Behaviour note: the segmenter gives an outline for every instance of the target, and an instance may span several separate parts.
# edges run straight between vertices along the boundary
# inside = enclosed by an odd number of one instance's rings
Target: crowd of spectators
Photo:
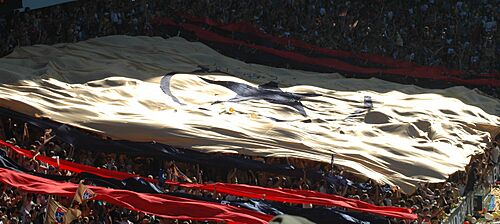
[[[386,206],[394,206],[411,208],[419,215],[419,219],[413,223],[438,223],[447,217],[463,196],[481,184],[491,185],[494,181],[491,174],[492,167],[498,163],[499,147],[494,144],[490,150],[472,157],[471,162],[464,171],[453,174],[447,182],[438,184],[421,183],[417,187],[416,192],[410,195],[402,193],[397,186],[382,185],[371,180],[365,181],[358,179],[333,164],[329,165],[313,166],[298,160],[289,160],[295,167],[325,169],[327,172],[321,180],[311,180],[307,176],[299,177],[292,177],[248,170],[234,169],[226,170],[186,163],[179,161],[167,161],[163,160],[158,165],[157,158],[134,156],[123,154],[94,152],[83,149],[74,148],[70,145],[52,138],[53,134],[50,130],[40,130],[27,124],[20,120],[13,120],[4,116],[1,120],[0,139],[7,139],[11,143],[31,150],[50,157],[56,157],[82,164],[108,169],[138,174],[145,177],[159,179],[159,169],[163,170],[167,180],[182,182],[205,183],[221,182],[257,185],[272,188],[283,188],[306,189],[353,198],[377,205]],[[0,199],[0,220],[4,223],[31,223],[42,223],[44,211],[47,201],[47,196],[24,193],[3,184]],[[83,214],[77,223],[177,223],[181,221],[161,219],[138,212],[130,211],[97,201],[91,201],[81,206]],[[74,176],[75,174],[32,159],[27,158],[6,149],[7,155],[25,168],[35,172],[63,176]],[[235,196],[189,189],[184,189],[174,186],[165,186],[161,188],[166,192],[180,192],[218,200],[235,201],[244,199]],[[409,223],[402,220],[387,219],[389,223]],[[269,159],[265,163],[278,163],[280,159]],[[316,207],[312,205],[290,205],[305,208]],[[68,205],[70,199],[58,198],[63,203]]]
[[[500,34],[497,23],[500,18],[500,5],[498,0],[448,1],[423,0],[415,1],[344,1],[322,0],[266,0],[248,1],[218,0],[190,1],[130,0],[126,1],[108,0],[76,1],[75,2],[47,8],[0,16],[0,55],[4,56],[16,47],[38,44],[52,44],[64,42],[74,42],[101,36],[120,34],[131,35],[159,35],[151,22],[153,16],[166,16],[170,18],[177,12],[187,12],[194,15],[211,18],[225,23],[240,22],[251,22],[263,31],[278,36],[295,38],[326,48],[346,50],[356,52],[366,52],[415,62],[422,65],[437,65],[468,71],[472,74],[480,73],[497,73],[500,69]]]
[[[500,3],[496,0],[456,1],[437,1],[433,0],[411,1],[368,1],[296,0],[276,1],[262,0],[260,1],[196,1],[191,4],[174,4],[175,9],[181,8],[190,13],[216,19],[226,23],[251,21],[262,30],[277,36],[289,37],[302,40],[326,48],[384,55],[417,63],[423,65],[440,65],[451,68],[481,72],[500,71],[500,34],[497,30],[497,22],[500,18]]]
[[[411,61],[424,65],[438,65],[477,72],[498,72],[500,68],[500,42],[497,22],[500,18],[500,3],[496,0],[466,1],[347,1],[291,0],[224,1],[220,0],[192,1],[175,0],[171,1],[147,0],[126,1],[106,0],[77,1],[77,2],[36,10],[0,16],[0,56],[4,56],[19,46],[80,41],[95,37],[118,34],[158,36],[151,21],[153,16],[173,16],[176,11],[185,11],[195,15],[204,16],[227,23],[244,21],[252,23],[265,32],[275,35],[300,39],[322,47],[378,54]],[[414,195],[403,194],[396,188],[368,181],[362,186],[372,186],[364,188],[345,184],[351,176],[340,169],[330,170],[327,177],[320,181],[309,180],[306,176],[299,178],[235,169],[229,171],[174,161],[162,161],[161,165],[169,180],[186,181],[173,174],[179,168],[191,181],[201,183],[216,182],[243,183],[271,187],[282,187],[314,190],[358,199],[378,205],[389,205],[413,208],[419,216],[418,222],[437,222],[445,217],[466,193],[478,183],[492,182],[487,171],[498,162],[498,147],[492,147],[492,151],[473,157],[465,172],[458,172],[450,177],[450,181],[442,184],[421,184]],[[158,167],[154,158],[132,157],[122,154],[97,153],[73,148],[67,144],[53,140],[45,144],[41,144],[50,138],[50,132],[37,131],[31,128],[29,137],[25,135],[23,121],[9,122],[5,117],[2,121],[4,128],[13,135],[11,142],[48,156],[56,156],[83,164],[158,178]],[[42,223],[47,197],[42,195],[27,194],[3,185],[0,200],[0,223]],[[82,205],[83,214],[78,223],[172,223],[178,221],[160,219],[141,213],[129,211],[96,201]],[[52,166],[12,155],[15,160],[30,170],[61,175],[73,175]],[[220,199],[236,199],[229,195],[214,195],[210,192],[188,192]],[[291,161],[299,167],[309,166],[298,161]],[[165,191],[179,191],[176,187]],[[268,163],[278,163],[267,159]],[[59,198],[63,203],[70,204]]]

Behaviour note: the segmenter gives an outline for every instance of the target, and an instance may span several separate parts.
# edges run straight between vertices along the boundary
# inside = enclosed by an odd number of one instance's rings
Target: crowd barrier
[[[471,213],[473,209],[473,198],[474,192],[469,192],[465,197],[459,204],[452,212],[447,219],[446,219],[441,223],[444,224],[463,224],[465,219],[467,215]]]
[[[500,176],[500,168],[498,165],[493,168],[488,176],[488,183],[481,185],[477,187],[472,191],[466,194],[456,208],[452,210],[448,218],[442,221],[442,224],[463,224],[467,216],[473,214],[477,211],[481,211],[484,210],[488,211],[492,211],[491,203],[494,203],[495,199],[495,196],[490,194],[491,190],[491,184],[495,182]]]

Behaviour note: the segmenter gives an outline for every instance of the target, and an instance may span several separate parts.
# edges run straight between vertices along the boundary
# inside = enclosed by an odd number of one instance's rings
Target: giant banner
[[[177,158],[207,164],[203,157],[215,161],[225,159],[217,166],[233,166],[245,168],[271,171],[296,173],[304,173],[301,169],[288,166],[275,167],[271,164],[248,159],[242,160],[243,156],[292,158],[320,163],[330,163],[332,154],[336,153],[335,163],[382,183],[397,185],[407,192],[412,192],[416,183],[423,181],[437,182],[445,180],[449,174],[462,169],[469,163],[470,155],[485,149],[500,121],[497,114],[499,101],[463,87],[436,90],[426,89],[379,80],[347,79],[333,73],[319,73],[250,64],[223,56],[202,43],[190,42],[178,37],[172,38],[111,36],[77,43],[48,46],[40,45],[22,48],[0,60],[0,106],[22,113],[28,117],[43,118],[106,136],[113,140],[114,147],[107,147],[104,139],[88,141],[89,135],[75,133],[60,135],[81,149],[103,151],[117,150],[135,155],[147,155],[166,159]],[[206,38],[216,37],[206,34]]]

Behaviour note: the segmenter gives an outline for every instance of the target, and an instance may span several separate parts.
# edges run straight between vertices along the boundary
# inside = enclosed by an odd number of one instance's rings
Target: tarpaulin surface
[[[60,123],[50,126],[59,140],[74,145],[76,150],[126,154],[181,161],[219,168],[234,168],[297,176],[303,174],[300,164],[294,167],[286,163],[285,158],[329,164],[334,151],[336,164],[378,182],[400,186],[403,191],[411,193],[419,181],[439,182],[446,179],[449,174],[462,169],[470,161],[468,155],[484,150],[490,135],[474,124],[483,123],[494,125],[498,123],[496,114],[498,102],[475,91],[461,87],[437,90],[406,86],[374,79],[369,80],[340,78],[335,74],[323,74],[244,63],[220,54],[200,42],[190,42],[178,37],[168,39],[146,37],[109,36],[75,43],[52,46],[40,45],[20,48],[0,61],[4,70],[0,80],[14,80],[8,84],[0,84],[0,106],[14,110],[33,118],[43,118]],[[270,102],[256,98],[239,102],[230,101],[237,93],[228,88],[203,80],[229,81],[254,87],[273,81],[279,84],[278,89],[285,93],[312,94],[318,96],[301,98],[306,117],[288,104]],[[163,77],[173,71],[176,75],[170,80],[171,96],[162,90]],[[201,67],[210,72],[218,69],[227,73],[208,72],[196,73],[178,71],[194,71]],[[51,74],[40,78],[40,65]],[[367,109],[364,100],[368,95],[374,102]],[[282,158],[282,164],[271,162],[276,158]],[[174,101],[172,93],[184,106]],[[90,132],[107,138],[98,138]],[[307,172],[307,178],[315,178]],[[27,63],[18,59],[33,61]]]
[[[269,164],[235,155],[219,155],[203,153],[187,149],[181,149],[160,143],[142,142],[135,142],[123,140],[107,140],[91,135],[86,134],[79,130],[66,125],[59,124],[50,120],[35,118],[15,111],[0,107],[0,115],[14,119],[19,119],[32,125],[42,129],[52,129],[55,135],[55,138],[81,149],[92,151],[112,153],[122,153],[133,156],[137,155],[144,156],[148,156],[189,163],[193,163],[212,167],[223,168],[236,168],[244,170],[264,171],[276,174],[299,177],[303,176],[303,170],[297,169],[290,165],[273,164]],[[318,179],[321,174],[314,172],[308,172],[306,169],[307,175],[310,179]],[[10,135],[8,138],[14,137]]]
[[[111,204],[135,211],[139,211],[158,216],[159,217],[172,219],[210,221],[225,221],[231,223],[248,223],[263,224],[268,222],[273,217],[264,214],[232,206],[218,204],[214,203],[204,202],[167,195],[151,194],[139,193],[125,190],[109,189],[101,187],[90,186],[88,187],[97,194],[95,200],[105,201]],[[59,182],[3,168],[0,168],[0,182],[27,192],[31,193],[56,195],[66,197],[73,197],[78,186],[77,184]]]

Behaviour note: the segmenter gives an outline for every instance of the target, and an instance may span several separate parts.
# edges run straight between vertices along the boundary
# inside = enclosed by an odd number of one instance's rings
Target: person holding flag
[[[173,170],[173,176],[180,180],[181,180],[185,182],[192,183],[194,182],[186,175],[174,164],[173,163],[171,167]]]
[[[81,216],[81,212],[80,210],[71,208],[69,209],[63,206],[56,201],[51,197],[50,196],[48,203],[46,216],[45,220],[45,224],[68,224],[72,222],[73,220],[78,219],[79,216]]]
[[[164,189],[166,179],[164,170],[161,168],[160,167],[158,178],[158,185],[163,191],[163,187]]]
[[[85,201],[90,200],[96,197],[96,194],[89,188],[87,186],[83,184],[83,180],[81,180],[79,185],[74,197],[73,201],[76,201],[81,204],[82,203]]]

